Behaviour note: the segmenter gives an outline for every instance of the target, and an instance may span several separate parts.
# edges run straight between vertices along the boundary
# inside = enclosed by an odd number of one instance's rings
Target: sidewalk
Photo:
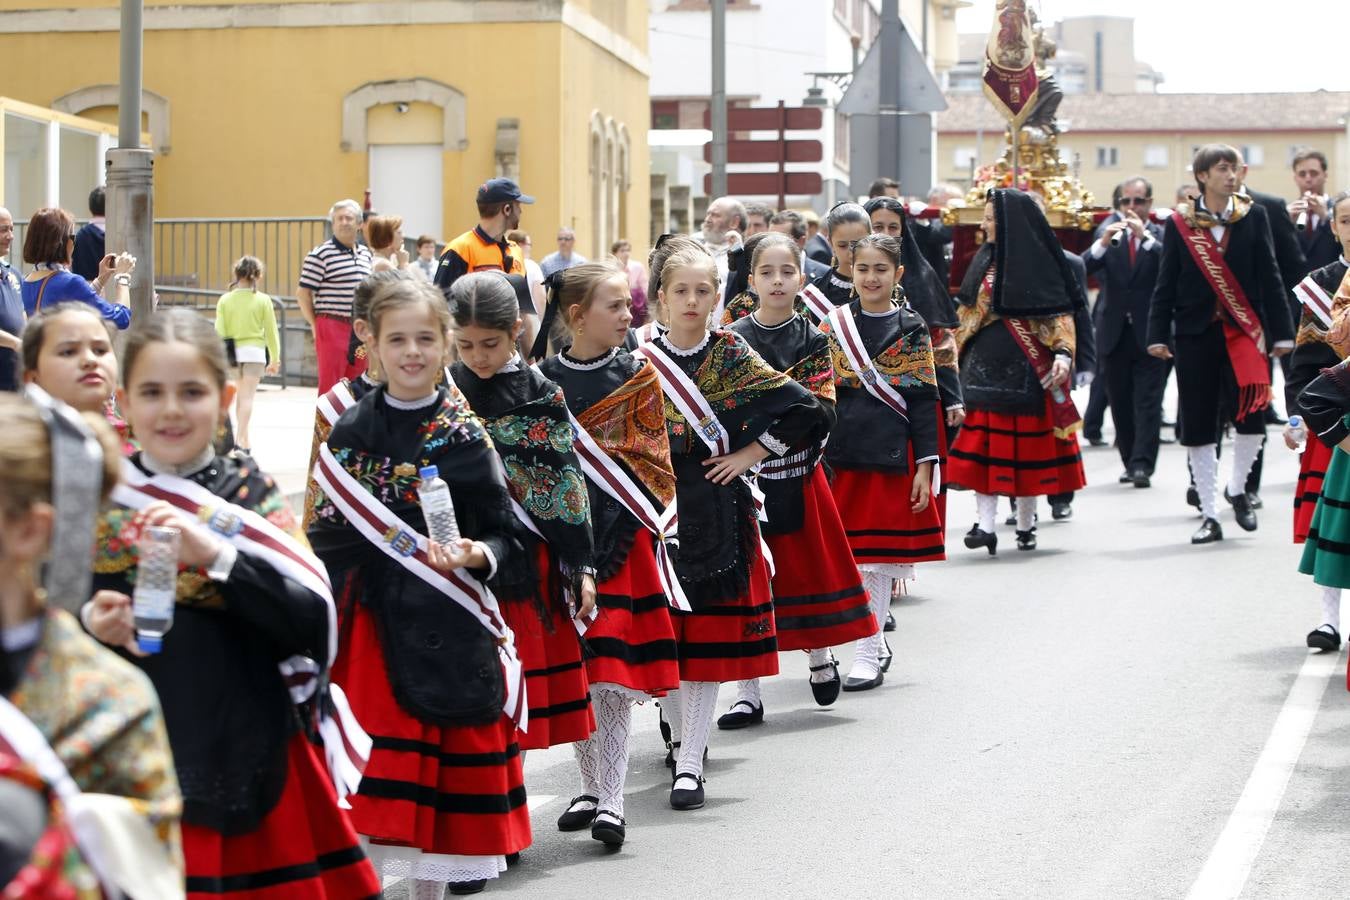
[[[317,392],[314,387],[285,387],[264,385],[259,387],[255,400],[252,420],[250,424],[253,457],[264,471],[275,479],[283,492],[297,509],[303,500],[312,438]]]

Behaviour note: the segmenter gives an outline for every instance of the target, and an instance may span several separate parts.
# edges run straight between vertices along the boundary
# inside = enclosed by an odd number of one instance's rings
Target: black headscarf
[[[1026,193],[1013,189],[998,189],[991,192],[996,224],[996,243],[986,242],[976,253],[964,277],[958,299],[962,304],[973,305],[978,294],[980,283],[991,261],[995,264],[992,310],[1002,316],[1035,317],[1072,313],[1076,306],[1085,304],[1075,277],[1069,267],[1062,246],[1034,199]]]
[[[946,286],[923,254],[913,236],[917,226],[905,207],[893,197],[877,197],[867,201],[863,206],[869,216],[878,209],[885,209],[898,215],[902,223],[903,233],[901,239],[901,264],[904,269],[900,284],[912,307],[930,327],[955,328],[958,324],[954,305]]]

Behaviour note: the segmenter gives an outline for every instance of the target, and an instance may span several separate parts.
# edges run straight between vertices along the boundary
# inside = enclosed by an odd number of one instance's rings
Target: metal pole
[[[879,171],[867,177],[881,175],[898,179],[900,175],[900,84],[894,73],[898,72],[900,61],[900,28],[898,0],[883,0],[879,38],[879,66],[881,74],[879,85],[878,162]]]
[[[140,149],[143,33],[142,28],[143,0],[122,0],[120,39],[119,129],[118,148],[107,151],[107,250],[112,253],[129,252],[138,260],[131,278],[130,295],[133,321],[147,317],[154,309],[154,288],[152,151]]]
[[[713,197],[721,197],[727,193],[727,136],[726,83],[726,41],[725,26],[726,0],[712,0],[712,17],[711,32],[712,56],[711,93],[712,159],[711,185]]]
[[[787,150],[785,101],[780,100],[778,104],[778,204],[777,209],[786,209],[787,180],[786,163]]]

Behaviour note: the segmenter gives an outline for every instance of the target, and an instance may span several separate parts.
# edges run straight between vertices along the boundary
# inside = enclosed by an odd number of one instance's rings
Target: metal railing
[[[244,255],[256,256],[264,264],[265,274],[258,289],[272,295],[281,341],[280,373],[265,380],[283,385],[313,383],[317,378],[309,327],[300,314],[295,294],[305,256],[330,236],[330,223],[325,217],[259,217],[255,218],[167,218],[154,221],[155,285],[160,305],[192,308],[213,319],[216,299],[229,289],[235,262]],[[10,261],[17,266],[29,222],[15,221],[15,235]]]

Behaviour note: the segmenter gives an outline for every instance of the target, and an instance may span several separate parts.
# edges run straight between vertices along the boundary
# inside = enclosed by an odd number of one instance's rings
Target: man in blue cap
[[[506,232],[519,227],[522,205],[535,203],[535,198],[524,194],[514,180],[507,178],[493,178],[480,185],[476,199],[480,220],[475,228],[455,238],[446,245],[440,259],[435,282],[448,297],[450,288],[458,278],[471,272],[496,269],[511,274],[524,274],[523,251],[505,239]]]

